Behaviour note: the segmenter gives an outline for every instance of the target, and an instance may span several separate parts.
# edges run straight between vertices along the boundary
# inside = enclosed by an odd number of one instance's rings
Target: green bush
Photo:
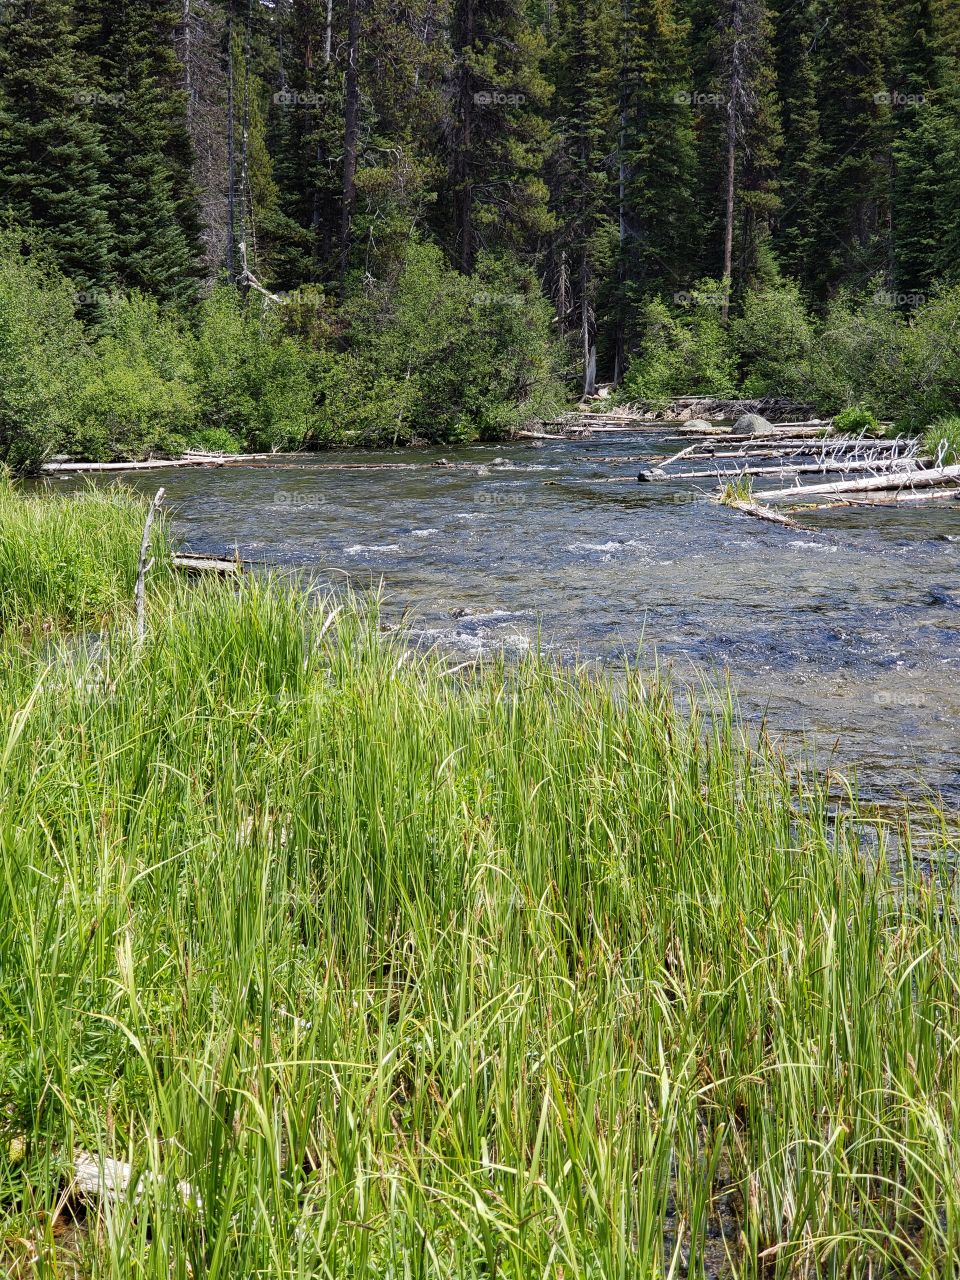
[[[363,286],[349,305],[348,354],[337,364],[337,379],[325,411],[332,423],[342,423],[351,438],[373,443],[402,442],[417,438],[438,442],[500,437],[525,420],[551,410],[559,404],[558,348],[550,332],[551,313],[531,275],[495,259],[484,258],[469,278],[452,271],[435,245],[412,243],[395,280]]]
[[[238,454],[243,452],[244,446],[243,441],[223,427],[208,427],[198,429],[192,432],[189,441],[189,446],[197,449],[228,454]]]
[[[156,453],[177,453],[184,438],[189,438],[197,423],[198,405],[192,387],[192,337],[178,320],[162,313],[155,300],[134,291],[107,306],[103,329],[96,348],[96,360],[88,363],[71,450],[79,456],[97,459],[129,459]]]
[[[739,315],[731,325],[731,338],[743,374],[742,391],[747,397],[784,396],[802,400],[811,394],[811,358],[817,342],[814,325],[796,283],[786,282],[763,289],[751,290],[745,294]]]
[[[926,432],[923,439],[923,454],[944,466],[960,464],[960,416],[950,416],[942,418],[933,424]]]
[[[328,361],[285,333],[281,308],[272,307],[256,294],[245,298],[229,286],[218,286],[201,306],[193,376],[200,418],[205,428],[217,428],[257,450],[297,448],[310,438],[316,427],[316,409],[320,379]]]
[[[704,279],[686,298],[685,304],[675,304],[673,309],[660,299],[650,300],[643,309],[641,345],[629,364],[620,395],[626,400],[668,401],[679,395],[692,394],[732,396],[736,389],[735,361],[729,333],[724,328],[721,318],[722,287],[715,282]]]
[[[820,408],[830,412],[860,404],[882,418],[893,420],[899,430],[920,431],[935,419],[956,409],[960,402],[960,286],[939,291],[907,318],[885,303],[879,291],[865,300],[843,296],[832,304],[819,331],[812,367],[813,398]]]
[[[32,252],[21,233],[9,229],[0,231],[0,459],[19,469],[30,469],[64,448],[71,431],[85,369],[90,365],[90,349],[82,328],[76,318],[73,287],[65,277]]]
[[[860,406],[853,406],[838,413],[833,420],[833,427],[840,432],[858,434],[865,432],[876,432],[879,427],[878,419],[871,411]]]

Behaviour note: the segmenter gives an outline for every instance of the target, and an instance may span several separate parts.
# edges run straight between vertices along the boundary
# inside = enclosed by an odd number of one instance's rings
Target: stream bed
[[[517,655],[539,645],[546,653],[615,663],[625,657],[670,666],[681,681],[729,678],[747,718],[789,741],[809,733],[823,762],[854,773],[863,796],[879,800],[938,791],[951,809],[960,808],[960,501],[937,501],[909,507],[851,507],[802,515],[803,529],[779,528],[707,502],[712,481],[637,484],[638,459],[675,451],[683,445],[662,433],[639,432],[572,440],[379,453],[339,451],[256,466],[121,473],[121,478],[149,494],[164,485],[173,529],[186,549],[309,572],[321,585],[382,586],[386,618],[405,619],[417,640],[469,655],[504,649]],[[59,487],[77,486],[77,476],[51,481]],[[362,464],[362,469],[332,469],[331,464]]]

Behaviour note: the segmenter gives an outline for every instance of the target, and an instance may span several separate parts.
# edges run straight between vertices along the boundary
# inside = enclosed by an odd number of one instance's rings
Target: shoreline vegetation
[[[960,1170],[953,1136],[960,1099],[960,913],[948,819],[931,811],[921,853],[905,820],[867,820],[839,779],[794,772],[766,736],[751,744],[728,696],[708,694],[681,712],[664,680],[631,670],[609,678],[532,659],[455,669],[379,630],[375,609],[305,597],[268,579],[186,585],[162,569],[170,554],[158,520],[143,642],[136,640],[131,603],[146,504],[121,491],[25,500],[8,481],[0,491],[0,697],[6,710],[0,749],[0,1087],[4,1100],[0,1168],[5,1266],[40,1275],[322,1276],[525,1277],[943,1275],[960,1249]],[[96,524],[99,551],[65,578]]]
[[[236,454],[354,446],[453,444],[509,438],[531,423],[554,419],[572,401],[567,358],[554,330],[556,317],[531,272],[483,254],[469,277],[448,266],[436,245],[412,241],[389,284],[363,282],[339,304],[315,288],[279,298],[219,283],[187,314],[135,290],[104,295],[92,306],[24,230],[7,226],[0,235],[0,462],[30,472],[57,457],[103,463],[182,457],[188,452]],[[652,301],[641,310],[637,342],[620,385],[597,407],[637,404],[662,407],[691,394],[719,400],[778,398],[811,406],[846,430],[885,420],[896,434],[935,431],[956,451],[960,353],[954,334],[960,313],[960,286],[940,289],[906,314],[871,296],[840,295],[821,315],[809,310],[794,285],[781,281],[747,290],[728,325],[720,318],[717,283],[704,280],[679,303]]]

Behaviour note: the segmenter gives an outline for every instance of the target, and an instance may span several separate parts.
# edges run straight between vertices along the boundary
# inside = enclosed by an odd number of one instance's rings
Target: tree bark
[[[583,396],[586,397],[594,394],[596,386],[596,341],[594,329],[594,318],[590,302],[590,273],[586,250],[582,254],[581,276],[581,287],[582,335],[584,359],[584,373]]]

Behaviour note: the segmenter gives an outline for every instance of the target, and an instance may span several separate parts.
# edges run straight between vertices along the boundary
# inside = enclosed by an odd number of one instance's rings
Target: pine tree
[[[268,126],[268,138],[275,167],[274,174],[279,194],[277,216],[286,226],[277,223],[273,259],[280,283],[290,288],[305,280],[324,280],[335,275],[342,181],[343,100],[342,70],[337,60],[341,47],[338,13],[327,0],[290,0],[280,8],[277,26],[279,56]]]
[[[935,283],[960,280],[960,24],[953,9],[935,0],[921,0],[898,13],[895,83],[900,87],[894,107],[896,135],[893,147],[894,174],[892,208],[895,295],[910,300],[926,294]]]
[[[555,230],[550,239],[551,287],[563,331],[576,334],[583,365],[583,394],[595,391],[598,339],[611,318],[611,277],[615,267],[618,225],[615,156],[617,141],[617,58],[621,36],[617,0],[563,0],[557,11],[550,72],[557,91],[552,103],[555,126],[548,171]]]
[[[887,269],[889,257],[889,90],[885,79],[888,62],[888,28],[882,0],[825,0],[818,72],[821,102],[822,172],[815,210],[816,226],[811,238],[811,255],[816,286],[821,295],[843,283],[864,288],[877,273]]]
[[[83,291],[108,289],[112,283],[112,235],[107,209],[109,189],[103,177],[106,155],[89,105],[96,88],[79,80],[76,40],[70,24],[69,0],[20,0],[0,8],[0,208],[8,208],[19,222],[32,224],[59,265]]]
[[[455,98],[449,135],[449,187],[457,258],[462,271],[470,272],[480,248],[529,253],[541,235],[549,231],[548,191],[541,175],[550,131],[543,114],[552,90],[541,69],[546,50],[542,35],[530,18],[524,0],[455,0],[453,22]]]
[[[775,215],[774,244],[777,260],[784,271],[809,287],[814,246],[813,207],[821,172],[819,95],[815,64],[814,44],[820,25],[819,0],[779,0],[773,14],[776,55],[776,76],[783,128],[783,147],[779,176],[780,205]]]
[[[698,237],[694,198],[696,178],[692,104],[698,93],[691,88],[687,49],[689,24],[677,18],[673,0],[629,0],[624,24],[619,125],[621,164],[621,276],[629,316],[649,294],[682,292],[688,288]]]
[[[117,276],[126,288],[139,288],[167,301],[186,301],[195,295],[198,281],[199,235],[195,196],[190,179],[191,157],[181,65],[174,49],[174,33],[181,16],[181,0],[100,0],[100,32],[87,26],[85,40],[91,56],[98,56],[104,138],[107,158],[104,174],[111,187],[110,212],[113,220]]]

